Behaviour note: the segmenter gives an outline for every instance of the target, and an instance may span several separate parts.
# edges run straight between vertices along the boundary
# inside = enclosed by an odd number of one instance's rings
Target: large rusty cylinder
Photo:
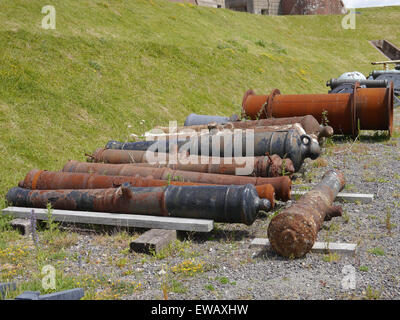
[[[204,219],[211,219],[217,222],[253,224],[260,210],[269,211],[271,207],[269,200],[259,198],[253,185],[237,186],[173,186],[149,188],[136,188],[125,182],[121,187],[105,189],[51,190],[31,190],[18,187],[10,189],[6,196],[7,201],[15,206],[39,208],[45,208],[49,202],[54,209],[106,212],[114,213],[137,214]]]
[[[231,122],[223,124],[214,123],[210,123],[206,125],[198,125],[183,127],[156,127],[155,129],[170,135],[188,132],[188,130],[195,132],[218,130],[219,131],[226,129],[232,130],[237,129],[252,129],[260,127],[267,127],[291,125],[298,123],[303,127],[307,134],[314,134],[319,138],[332,136],[334,132],[330,126],[321,126],[315,118],[310,115],[305,115],[307,116],[283,118],[274,118],[255,120],[251,120]]]
[[[343,174],[338,171],[330,170],[323,177],[321,182],[315,187],[304,195],[290,207],[277,215],[272,219],[268,227],[268,237],[272,247],[277,253],[285,257],[301,257],[310,251],[316,241],[317,235],[325,220],[329,220],[333,217],[342,215],[342,211],[341,207],[332,205],[337,195],[345,187],[345,182]]]
[[[258,157],[234,157],[230,158],[220,157],[215,157],[187,156],[182,153],[157,153],[145,151],[131,150],[121,150],[98,148],[93,154],[88,156],[88,161],[97,163],[101,162],[114,164],[131,163],[136,163],[140,165],[147,164],[154,167],[167,167],[176,170],[192,171],[208,173],[212,173],[236,175],[250,175],[264,177],[276,177],[285,174],[291,174],[295,172],[293,164],[290,159],[283,160],[277,155]]]
[[[86,173],[58,172],[54,172],[34,169],[27,174],[24,180],[20,181],[18,185],[19,187],[29,189],[47,190],[70,189],[105,189],[118,187],[125,183],[129,183],[132,187],[153,187],[173,185],[182,186],[205,185],[211,185],[202,183],[176,181],[172,180],[158,180],[133,176],[110,176]],[[272,208],[275,204],[275,190],[272,185],[268,184],[255,186],[257,193],[260,198],[267,199],[270,201]]]
[[[265,131],[262,129],[252,129],[232,134],[218,133],[214,135],[209,135],[209,137],[203,136],[196,139],[192,138],[188,144],[181,146],[181,151],[187,151],[191,154],[202,154],[206,153],[223,157],[244,156],[262,156],[266,154],[275,154],[283,158],[287,158],[292,161],[295,171],[298,171],[306,158],[317,159],[321,153],[321,149],[317,140],[305,134],[301,134],[300,130]]]
[[[388,130],[390,135],[392,134],[393,124],[393,109],[394,91],[393,82],[386,88],[361,88],[359,84],[355,82],[354,93],[324,94],[288,95],[282,95],[279,90],[275,89],[270,95],[255,95],[253,91],[249,90],[245,93],[242,105],[243,113],[252,119],[263,118],[278,118],[298,116],[311,115],[315,117],[319,123],[323,123],[326,118],[336,134],[340,134],[356,136],[359,134],[359,130]]]
[[[225,123],[234,121],[238,121],[238,117],[237,115],[233,115],[229,117],[220,116],[200,115],[192,113],[186,119],[183,126],[202,125],[208,124],[212,122],[217,123]]]
[[[176,180],[199,183],[225,185],[240,185],[251,184],[256,186],[270,184],[275,190],[275,197],[279,200],[286,201],[291,199],[291,189],[292,183],[290,178],[286,176],[278,177],[268,177],[270,178],[226,175],[207,173],[201,173],[188,171],[174,170],[167,168],[156,168],[135,166],[131,164],[110,164],[92,163],[73,161],[69,161],[62,170],[64,172],[87,173],[95,173],[101,175],[106,175],[137,176],[154,179],[171,181]]]

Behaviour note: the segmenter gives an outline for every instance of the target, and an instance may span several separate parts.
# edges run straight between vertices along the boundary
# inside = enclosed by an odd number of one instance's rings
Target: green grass
[[[362,14],[357,16],[357,30],[345,30],[341,28],[341,16],[258,16],[221,9],[188,6],[161,0],[99,0],[55,0],[50,3],[56,8],[56,30],[45,30],[41,28],[42,15],[41,8],[49,3],[42,1],[2,0],[0,4],[0,112],[0,198],[33,168],[60,170],[68,159],[84,160],[84,154],[104,145],[110,139],[127,140],[131,133],[140,134],[156,125],[168,125],[168,120],[177,120],[180,125],[189,113],[228,115],[239,112],[242,96],[247,89],[252,88],[258,93],[268,93],[274,88],[279,88],[284,93],[326,93],[325,81],[346,71],[358,70],[366,74],[372,70],[371,61],[384,59],[366,40],[387,39],[400,46],[400,33],[395,32],[400,14],[400,7],[361,9]]]
[[[369,249],[368,252],[369,253],[373,254],[377,256],[381,256],[385,255],[385,254],[384,250],[380,247],[376,247],[376,248]]]

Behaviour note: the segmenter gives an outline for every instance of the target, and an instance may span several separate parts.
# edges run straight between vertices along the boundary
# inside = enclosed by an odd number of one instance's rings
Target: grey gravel
[[[163,279],[169,281],[168,299],[356,299],[376,298],[381,299],[400,299],[399,229],[400,225],[400,138],[384,141],[363,136],[355,142],[335,140],[335,146],[327,148],[322,157],[328,161],[328,166],[315,167],[314,162],[307,159],[293,188],[313,187],[329,168],[337,168],[345,174],[347,185],[343,192],[374,193],[374,200],[371,204],[342,203],[345,215],[325,223],[318,236],[318,241],[358,243],[355,255],[332,255],[333,261],[327,261],[328,255],[309,253],[304,258],[292,260],[279,257],[270,249],[248,249],[252,238],[267,238],[266,232],[270,219],[267,214],[262,214],[252,226],[236,224],[216,224],[216,229],[208,234],[180,234],[180,240],[183,250],[173,250],[163,257],[126,252],[126,247],[99,243],[94,233],[80,233],[78,244],[68,249],[69,255],[64,262],[64,272],[72,274],[106,275],[111,280],[135,281],[142,283],[142,288],[121,298],[126,299],[163,299],[162,285]],[[178,275],[169,269],[183,261],[192,260],[204,263],[204,272],[189,276]],[[354,268],[355,288],[344,287],[342,283],[346,276],[346,268]],[[114,263],[125,256],[128,262],[121,268]],[[395,111],[395,121],[398,128],[400,110]],[[278,203],[277,210],[287,207],[290,203]],[[180,290],[173,287],[172,282],[181,284]],[[383,252],[372,251],[379,247]]]

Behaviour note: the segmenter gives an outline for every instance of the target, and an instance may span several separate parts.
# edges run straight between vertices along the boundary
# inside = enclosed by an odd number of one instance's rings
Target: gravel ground
[[[337,168],[345,174],[347,184],[344,192],[365,193],[375,194],[372,204],[342,203],[345,215],[325,223],[318,236],[318,241],[358,243],[355,255],[332,255],[309,253],[304,258],[292,260],[279,257],[270,249],[250,249],[249,244],[255,238],[266,238],[270,218],[266,215],[261,216],[251,227],[237,224],[217,224],[210,234],[189,233],[180,234],[180,241],[162,257],[127,252],[125,243],[109,243],[101,236],[89,233],[80,233],[78,243],[69,249],[70,257],[81,255],[80,263],[75,259],[66,260],[63,265],[65,273],[95,275],[102,274],[109,277],[109,281],[134,281],[141,284],[141,289],[122,297],[124,299],[163,299],[163,283],[168,283],[168,299],[378,299],[400,299],[399,233],[400,219],[400,166],[399,137],[388,142],[362,136],[359,142],[335,140],[333,146],[327,148],[319,162],[306,161],[301,173],[296,174],[295,189],[315,185],[329,168]],[[172,268],[185,261],[192,261],[196,264],[188,267],[180,272]],[[355,279],[354,286],[343,286],[343,279]],[[399,128],[400,110],[395,111],[395,123]],[[278,204],[277,210],[289,206],[291,202]],[[116,266],[118,259],[126,259],[124,265]]]

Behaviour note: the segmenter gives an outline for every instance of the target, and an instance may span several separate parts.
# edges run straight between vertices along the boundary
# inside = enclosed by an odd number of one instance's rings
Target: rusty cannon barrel
[[[278,177],[271,177],[267,178],[261,177],[236,176],[195,172],[176,170],[172,170],[168,168],[157,168],[133,166],[130,164],[110,164],[90,163],[74,161],[68,161],[62,170],[63,172],[92,173],[103,175],[137,176],[169,181],[174,180],[179,180],[189,182],[224,185],[240,185],[251,184],[256,186],[261,185],[270,184],[274,187],[276,199],[286,201],[290,199],[291,187],[292,183],[290,178],[286,176]]]
[[[252,129],[252,132],[242,131],[238,134],[224,134],[224,133],[212,135],[202,137],[198,139],[192,139],[190,144],[182,146],[181,149],[192,154],[197,151],[197,154],[203,154],[205,149],[208,147],[208,153],[227,157],[234,156],[248,156],[250,149],[250,154],[256,156],[261,156],[267,154],[276,154],[283,158],[291,159],[296,173],[299,170],[306,158],[310,158],[314,160],[321,154],[321,149],[317,140],[306,134],[302,134],[300,130],[265,131],[262,129]]]
[[[192,171],[210,173],[236,175],[249,175],[263,177],[276,177],[285,174],[293,174],[295,171],[292,161],[289,159],[282,160],[278,155],[259,157],[235,157],[231,158],[219,157],[215,157],[187,156],[182,153],[156,153],[147,151],[131,150],[121,150],[98,148],[92,155],[88,155],[88,161],[97,163],[101,162],[114,164],[131,163],[137,163],[140,165],[147,164],[154,167],[167,167],[176,170]]]
[[[234,157],[265,156],[266,154],[277,155],[283,158],[289,158],[292,162],[296,173],[300,168],[305,158],[315,159],[319,157],[321,150],[318,141],[305,133],[302,128],[286,130],[274,131],[265,130],[261,128],[256,129],[232,131],[231,130],[191,138],[187,140],[179,141],[173,145],[178,147],[178,152],[192,155],[205,156]],[[138,150],[142,150],[143,142],[136,142],[124,143],[115,141],[111,141],[106,144],[106,149]],[[168,139],[163,141],[150,141],[149,147],[151,152],[169,152],[171,144]]]
[[[290,95],[282,95],[277,88],[269,95],[255,95],[254,91],[248,89],[243,98],[242,107],[244,115],[252,119],[261,118],[278,118],[298,116],[311,115],[315,117],[320,124],[325,116],[336,134],[340,134],[357,136],[360,130],[387,130],[391,136],[393,128],[393,111],[394,91],[393,82],[386,88],[361,88],[358,82],[354,86],[354,93],[322,94]]]
[[[279,254],[285,257],[302,257],[311,250],[317,238],[317,234],[322,226],[324,220],[329,220],[333,217],[342,215],[342,207],[332,205],[338,193],[345,187],[345,182],[343,174],[338,171],[330,170],[323,177],[321,182],[315,187],[304,195],[294,204],[274,217],[270,223],[267,231],[269,240],[273,249]]]
[[[25,179],[19,182],[18,186],[27,189],[47,190],[70,189],[105,189],[119,187],[124,183],[128,183],[134,187],[153,187],[173,185],[182,186],[205,185],[211,185],[191,182],[185,182],[170,180],[158,180],[139,177],[127,176],[110,176],[86,173],[56,172],[33,169],[26,175]],[[264,185],[259,185],[255,186],[257,193],[260,198],[268,199],[273,207],[275,206],[275,191],[272,185],[268,184]]]
[[[253,224],[260,210],[267,211],[272,207],[269,200],[259,198],[253,185],[237,186],[173,186],[149,188],[136,188],[125,182],[121,187],[108,189],[60,190],[31,190],[18,187],[10,189],[6,196],[7,201],[15,206],[41,208],[45,208],[49,202],[54,209],[93,211],[116,213],[152,215],[175,217],[206,219],[211,219],[217,222]]]

